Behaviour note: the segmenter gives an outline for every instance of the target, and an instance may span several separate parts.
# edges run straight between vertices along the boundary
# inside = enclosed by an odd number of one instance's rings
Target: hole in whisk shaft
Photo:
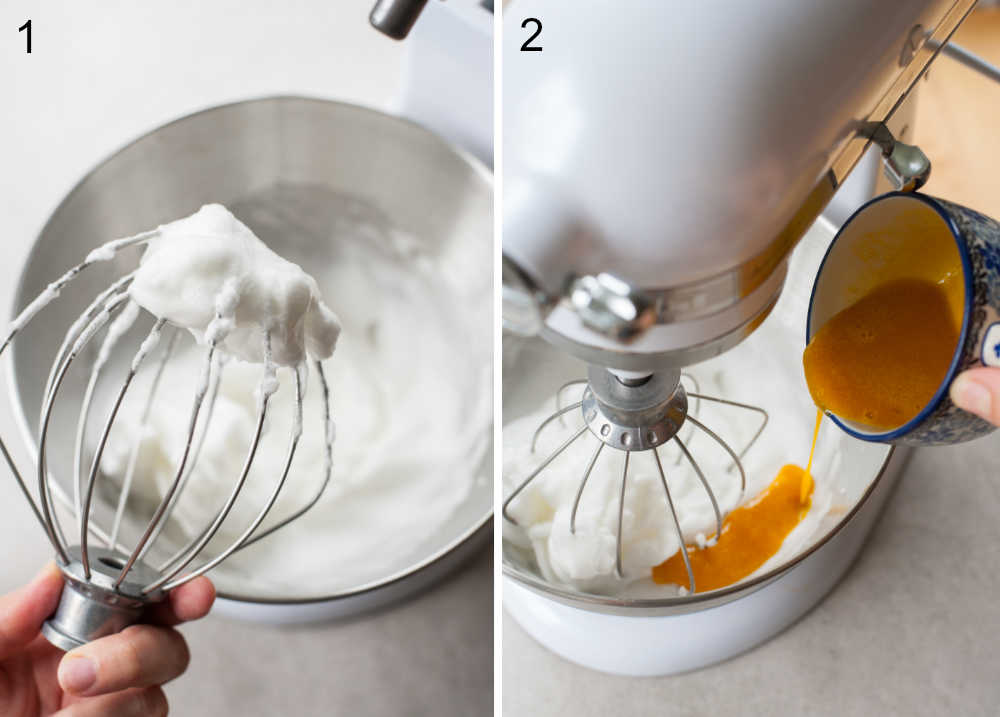
[[[114,570],[121,570],[124,566],[124,562],[116,558],[103,556],[98,558],[98,561],[104,565]]]

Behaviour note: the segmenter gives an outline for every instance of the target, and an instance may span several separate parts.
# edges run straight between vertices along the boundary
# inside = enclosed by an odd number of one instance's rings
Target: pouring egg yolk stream
[[[822,409],[817,409],[816,419],[815,423],[813,436],[810,448],[809,456],[806,468],[803,474],[800,486],[800,502],[804,504],[808,501],[813,489],[812,466],[815,450],[823,415]]]

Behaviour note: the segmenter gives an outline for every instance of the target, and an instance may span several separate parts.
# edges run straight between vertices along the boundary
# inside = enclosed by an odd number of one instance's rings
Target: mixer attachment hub
[[[131,625],[141,621],[147,608],[167,597],[165,591],[159,590],[144,594],[143,587],[159,578],[157,572],[141,561],[134,564],[126,577],[116,589],[115,582],[124,564],[119,553],[98,546],[90,549],[91,560],[88,579],[79,545],[68,548],[69,563],[60,566],[65,583],[56,612],[43,624],[42,632],[49,642],[62,649],[68,651],[102,637],[116,633]]]
[[[622,379],[603,368],[591,366],[588,371],[588,382],[582,400],[582,410],[585,422],[596,437],[609,446],[623,450],[638,451],[651,449],[663,444],[675,436],[685,421],[688,407],[687,395],[680,381],[680,372],[675,370],[656,372],[640,379]]]

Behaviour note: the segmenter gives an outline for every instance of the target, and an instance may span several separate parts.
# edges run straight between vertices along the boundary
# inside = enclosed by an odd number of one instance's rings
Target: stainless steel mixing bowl
[[[308,268],[337,257],[328,229],[343,208],[362,212],[367,219],[398,227],[417,240],[423,252],[490,285],[492,280],[492,176],[479,162],[414,123],[363,108],[331,101],[291,97],[276,97],[225,105],[187,116],[157,129],[126,146],[83,178],[53,213],[29,255],[14,302],[18,311],[52,280],[96,246],[112,238],[129,235],[191,213],[208,201],[226,204],[282,254]],[[383,578],[329,594],[318,594],[307,585],[283,595],[256,592],[223,564],[213,575],[223,599],[219,606],[243,617],[277,621],[293,621],[351,614],[397,600],[437,579],[486,542],[491,534],[492,484],[469,475],[454,478],[471,482],[469,495],[444,526],[426,539],[417,555]],[[31,446],[36,438],[35,423],[50,362],[84,298],[95,295],[122,267],[95,266],[67,288],[62,297],[26,328],[13,347],[12,389],[20,423]],[[56,414],[53,435],[72,436],[72,416]],[[73,441],[51,442],[54,461],[65,461]],[[484,341],[490,342],[491,309],[489,300],[481,308]],[[488,451],[476,473],[491,476],[492,451]],[[66,501],[65,480],[56,486],[57,500]],[[80,370],[84,372],[93,356],[83,355]]]

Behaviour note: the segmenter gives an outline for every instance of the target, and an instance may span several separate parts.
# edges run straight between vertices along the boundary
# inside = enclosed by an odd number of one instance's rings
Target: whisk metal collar
[[[605,444],[620,450],[641,451],[658,447],[675,436],[683,424],[688,412],[687,394],[680,382],[680,372],[670,370],[654,373],[644,382],[631,384],[621,381],[606,369],[591,366],[588,371],[588,385],[583,394],[582,409],[584,420],[591,432]]]
[[[159,590],[143,594],[143,588],[158,577],[156,571],[144,563],[138,562],[133,565],[125,580],[115,589],[114,584],[124,564],[121,556],[111,550],[94,546],[89,551],[91,560],[88,579],[79,546],[73,546],[68,549],[69,564],[59,566],[66,582],[56,611],[43,625],[42,632],[47,640],[61,649],[68,651],[102,637],[116,633],[129,626],[141,621],[148,607],[161,601],[166,597],[166,592]]]

